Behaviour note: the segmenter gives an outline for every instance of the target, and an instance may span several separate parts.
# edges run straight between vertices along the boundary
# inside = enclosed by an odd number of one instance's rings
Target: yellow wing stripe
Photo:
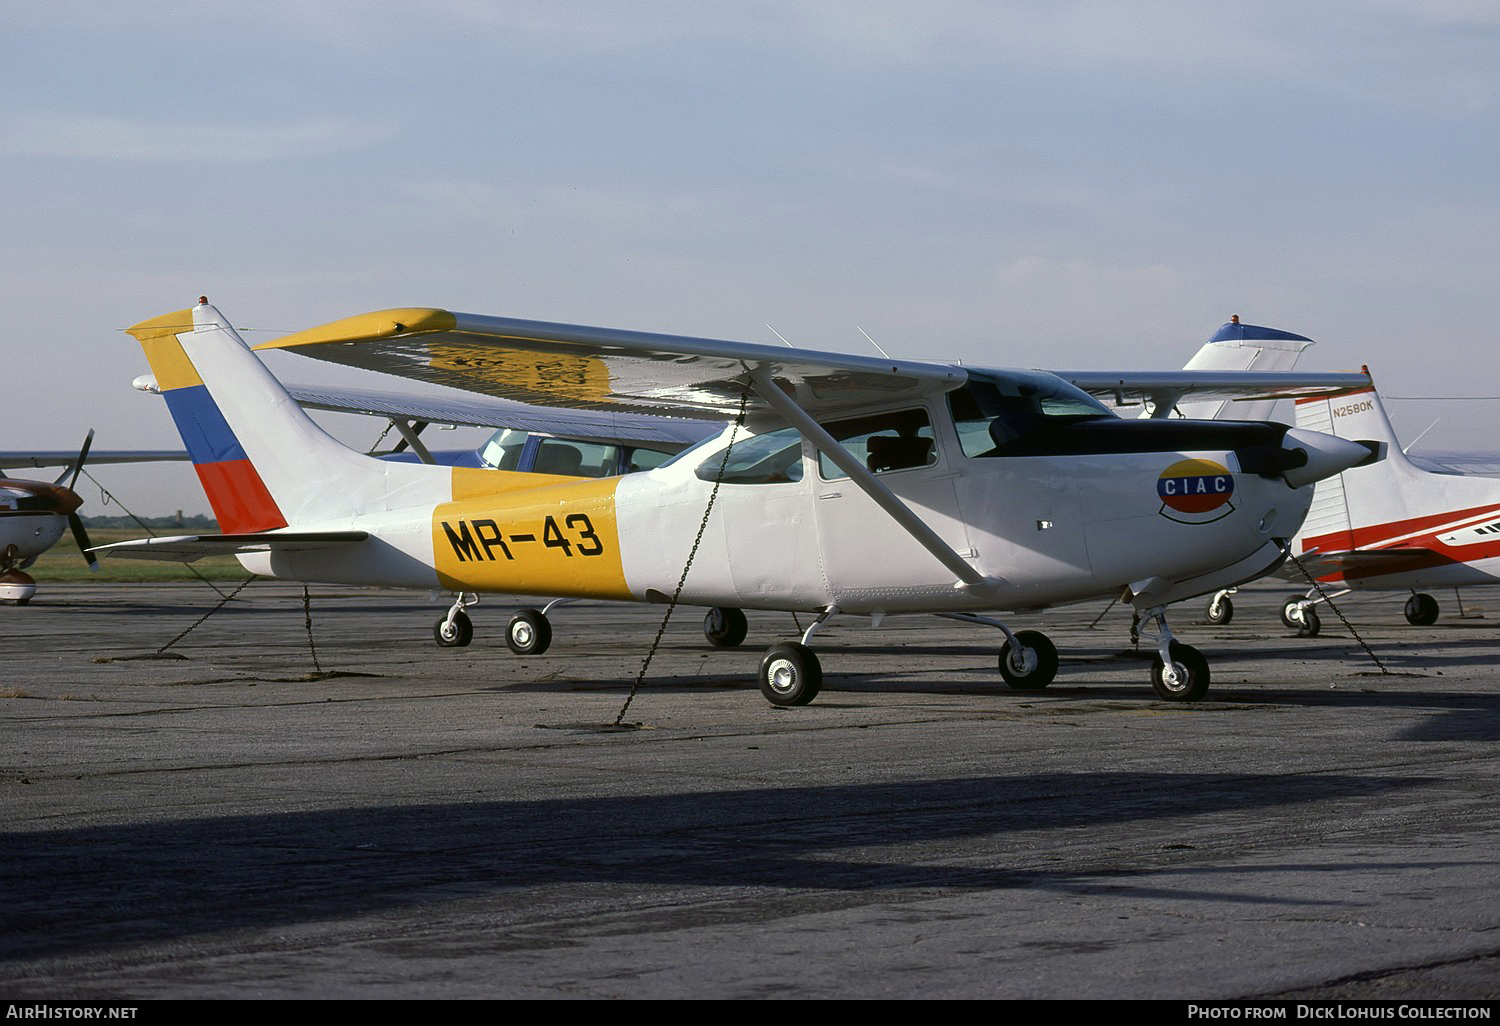
[[[343,342],[355,342],[411,334],[453,330],[456,325],[456,317],[448,311],[431,308],[398,308],[369,313],[343,319],[253,346],[255,350],[294,348],[299,346]]]

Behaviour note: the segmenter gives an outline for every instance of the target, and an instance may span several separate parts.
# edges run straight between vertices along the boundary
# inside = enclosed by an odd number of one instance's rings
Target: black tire
[[[1437,621],[1439,614],[1439,605],[1430,595],[1423,593],[1412,594],[1405,604],[1405,616],[1408,623],[1414,626],[1430,626]]]
[[[706,638],[711,645],[720,648],[730,648],[739,646],[745,639],[748,630],[746,618],[741,610],[734,608],[713,607],[704,617],[703,630]]]
[[[438,647],[464,647],[471,643],[473,636],[473,625],[466,613],[460,610],[452,618],[451,625],[446,614],[438,619],[434,627],[434,637]]]
[[[796,706],[809,704],[821,690],[822,675],[820,663],[811,649],[799,643],[787,643],[774,646],[767,650],[760,664],[759,681],[761,692],[771,704],[778,706]]]
[[[1293,617],[1293,610],[1304,601],[1305,595],[1294,595],[1289,597],[1282,603],[1280,616],[1284,626],[1295,629],[1300,628],[1301,620]]]
[[[534,609],[523,609],[514,615],[507,625],[506,636],[507,645],[513,653],[520,655],[540,655],[549,648],[552,635],[550,623],[544,614]]]
[[[1019,631],[1014,637],[1022,649],[1030,653],[1035,660],[1034,665],[1024,671],[1016,669],[1011,663],[1012,646],[1008,638],[999,653],[999,670],[1007,685],[1016,690],[1039,690],[1048,686],[1054,678],[1060,663],[1055,646],[1046,635],[1035,631]]]
[[[1234,608],[1231,600],[1228,596],[1224,596],[1215,601],[1211,599],[1206,608],[1206,619],[1210,624],[1219,625],[1227,625],[1233,620]]]
[[[1164,662],[1158,653],[1153,663],[1152,678],[1153,689],[1162,701],[1190,702],[1200,700],[1209,691],[1210,673],[1207,661],[1197,649],[1173,640],[1169,647],[1176,679],[1168,681]]]
[[[1307,638],[1317,637],[1321,628],[1321,622],[1315,608],[1309,607],[1302,612],[1302,620],[1297,626],[1297,636]]]

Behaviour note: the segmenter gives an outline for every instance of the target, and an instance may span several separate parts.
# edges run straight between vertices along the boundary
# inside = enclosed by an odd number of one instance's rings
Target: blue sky
[[[767,325],[807,347],[870,353],[860,326],[894,355],[1005,366],[1176,367],[1231,314],[1317,338],[1305,366],[1336,370],[1368,363],[1389,395],[1500,395],[1492,303],[1500,262],[1500,4],[1475,0],[1339,0],[1237,4],[1145,2],[515,2],[28,2],[0,0],[0,250],[10,447],[64,447],[94,426],[104,447],[176,445],[162,404],[128,388],[145,363],[122,327],[208,296],[257,341],[369,309],[416,305],[775,343]],[[1439,419],[1423,446],[1494,449],[1496,403],[1392,403],[1407,438]],[[138,513],[207,510],[188,469],[97,472]],[[282,355],[272,368],[292,381],[348,381],[345,372]],[[350,440],[373,440],[379,425],[343,426]]]

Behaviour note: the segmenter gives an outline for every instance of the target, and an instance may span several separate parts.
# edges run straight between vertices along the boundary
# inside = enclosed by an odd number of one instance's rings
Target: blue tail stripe
[[[163,396],[194,465],[249,459],[205,386],[197,385],[163,391]]]

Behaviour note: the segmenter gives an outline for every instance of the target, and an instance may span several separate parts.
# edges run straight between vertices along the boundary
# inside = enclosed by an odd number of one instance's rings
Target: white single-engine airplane
[[[493,592],[815,612],[800,642],[773,646],[760,662],[759,687],[773,705],[805,705],[819,692],[822,668],[809,645],[819,627],[837,614],[933,613],[995,626],[1004,633],[999,672],[1013,688],[1044,688],[1058,669],[1057,651],[1043,633],[1012,630],[981,611],[1034,608],[1121,593],[1156,627],[1155,691],[1165,700],[1197,700],[1210,684],[1207,660],[1171,636],[1166,605],[1260,576],[1276,565],[1307,512],[1314,482],[1372,458],[1372,446],[1276,424],[1119,418],[1082,389],[1049,372],[975,369],[422,309],[387,310],[340,321],[260,345],[539,405],[731,419],[724,431],[652,471],[602,479],[377,461],[349,450],[313,424],[214,306],[199,305],[133,326],[226,534],[149,539],[102,547],[100,553],[175,560],[228,552],[254,573],[296,580],[451,590],[460,595],[444,622],[457,623],[466,593]],[[1184,395],[1316,395],[1368,385],[1363,374],[1213,374],[1174,372],[1071,375],[1100,393],[1149,397],[1164,414]],[[547,626],[533,614],[511,621],[512,648]]]

